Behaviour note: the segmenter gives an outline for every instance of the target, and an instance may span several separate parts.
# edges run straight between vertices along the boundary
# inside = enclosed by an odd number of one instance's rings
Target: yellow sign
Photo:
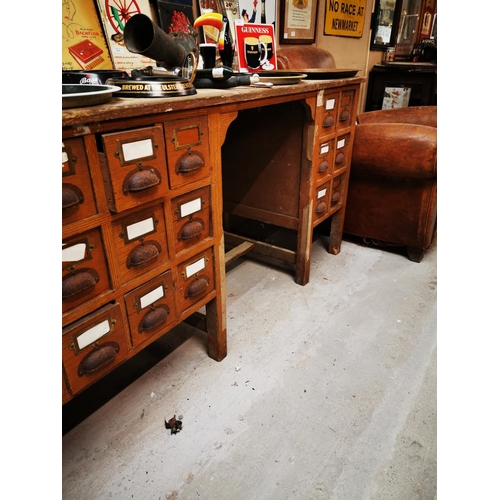
[[[324,35],[332,35],[352,37],[362,37],[366,10],[366,0],[326,0],[325,7],[325,20]]]

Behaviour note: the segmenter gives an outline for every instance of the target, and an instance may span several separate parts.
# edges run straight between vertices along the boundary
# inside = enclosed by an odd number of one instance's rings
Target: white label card
[[[81,334],[77,337],[77,343],[80,350],[90,345],[106,334],[110,332],[109,320],[106,320],[98,324],[86,331]]]
[[[180,210],[180,214],[181,218],[185,217],[191,214],[201,210],[201,197],[181,205]]]
[[[317,195],[317,199],[319,199],[325,196],[327,191],[327,189],[323,189],[319,191],[318,191]]]
[[[320,154],[325,154],[329,152],[329,143],[326,143],[321,145]]]
[[[147,139],[143,140],[137,141],[122,144],[122,149],[125,162],[126,161],[132,161],[136,159],[146,157],[153,156],[153,147],[151,139]]]
[[[152,217],[141,221],[127,226],[127,235],[129,240],[137,238],[144,234],[150,233],[150,232],[154,231],[154,222]]]
[[[325,109],[328,110],[334,109],[335,103],[335,99],[328,99],[326,102]]]
[[[337,144],[337,149],[339,149],[345,146],[345,139],[341,139],[343,140],[339,140]]]
[[[186,267],[186,278],[188,278],[192,276],[201,270],[205,268],[205,259],[203,256],[202,258],[195,262],[187,266]]]
[[[163,297],[164,297],[164,289],[161,285],[145,295],[140,298],[140,304],[142,310],[157,300]]]
[[[64,163],[67,163],[68,161],[68,156],[66,152],[64,150],[62,153],[62,163],[64,167]]]
[[[80,261],[84,259],[86,254],[86,243],[79,243],[62,249],[62,262],[76,262]]]

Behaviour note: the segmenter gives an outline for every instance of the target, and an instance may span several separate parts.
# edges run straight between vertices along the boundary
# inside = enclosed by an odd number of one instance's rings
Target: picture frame
[[[279,40],[280,44],[312,44],[316,41],[317,7],[318,2],[315,0],[280,0],[280,21]]]

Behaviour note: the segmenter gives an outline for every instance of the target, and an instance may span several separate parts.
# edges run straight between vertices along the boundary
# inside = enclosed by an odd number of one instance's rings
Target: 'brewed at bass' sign
[[[325,20],[324,35],[332,35],[352,37],[361,37],[363,33],[365,14],[366,16],[366,0],[350,0],[346,1],[338,0],[327,0],[325,4]]]

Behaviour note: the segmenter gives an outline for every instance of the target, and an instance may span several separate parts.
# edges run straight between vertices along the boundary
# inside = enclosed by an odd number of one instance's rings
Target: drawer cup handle
[[[92,269],[80,269],[73,273],[64,276],[62,282],[62,298],[66,299],[83,292],[95,286],[99,279],[98,273]]]
[[[74,207],[79,204],[84,203],[84,197],[82,192],[77,186],[67,183],[62,183],[62,210],[67,210]]]
[[[129,254],[127,258],[127,268],[135,267],[150,263],[157,258],[161,251],[161,246],[156,242],[147,242],[138,246],[132,250]]]
[[[186,222],[182,227],[179,233],[178,240],[187,240],[195,237],[202,233],[204,229],[204,222],[200,219],[193,219],[193,220]]]
[[[329,166],[328,162],[325,160],[323,160],[319,165],[318,169],[318,173],[323,173],[328,170]]]
[[[339,120],[342,122],[348,121],[350,118],[350,114],[348,110],[346,109],[345,109],[340,113]]]
[[[335,204],[339,202],[341,198],[341,194],[338,192],[334,192],[331,199],[332,204]]]
[[[344,162],[345,158],[345,157],[344,153],[340,152],[336,155],[335,162],[336,164],[340,164]]]
[[[120,349],[119,344],[115,342],[108,342],[99,346],[84,357],[81,361],[78,367],[77,374],[81,377],[86,374],[91,374],[96,372],[103,368],[113,361]]]
[[[203,167],[205,164],[204,158],[202,154],[196,151],[190,151],[180,156],[176,163],[176,173],[188,173],[193,172]]]
[[[333,126],[334,124],[334,119],[332,115],[330,114],[328,114],[324,119],[323,123],[322,124],[323,128],[329,128]]]
[[[315,212],[316,214],[320,214],[326,211],[327,207],[325,202],[321,201],[323,202],[318,203],[318,204],[316,207]]]
[[[140,192],[148,189],[157,185],[161,182],[161,177],[158,171],[151,167],[149,167],[143,170],[137,170],[130,173],[125,179],[123,183],[123,191],[125,195],[131,192]]]
[[[190,298],[198,295],[205,291],[209,285],[208,277],[202,276],[196,279],[187,287],[185,295],[186,298]]]
[[[138,329],[139,333],[142,333],[144,331],[148,331],[156,328],[162,324],[166,321],[169,313],[169,308],[165,305],[159,305],[154,308],[146,313],[141,320],[139,324]]]

